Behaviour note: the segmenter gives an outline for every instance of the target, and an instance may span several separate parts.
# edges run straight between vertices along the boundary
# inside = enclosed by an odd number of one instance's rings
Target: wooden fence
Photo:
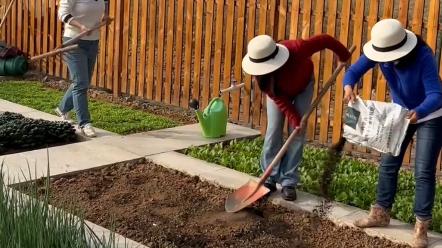
[[[116,96],[125,93],[187,108],[190,98],[199,99],[202,107],[206,106],[210,99],[217,96],[220,89],[228,87],[232,78],[245,83],[245,89],[221,96],[229,106],[231,119],[265,130],[266,120],[265,98],[247,75],[242,74],[241,61],[246,51],[248,41],[258,34],[269,34],[277,40],[310,36],[314,34],[326,33],[335,37],[349,47],[354,44],[359,47],[352,57],[353,62],[360,54],[362,45],[369,37],[371,27],[379,20],[385,18],[397,18],[408,28],[424,37],[433,49],[439,63],[442,34],[442,26],[439,19],[440,5],[439,0],[386,0],[374,1],[364,0],[204,0],[110,0],[108,8],[110,16],[115,18],[114,22],[101,32],[100,49],[92,85],[112,90]],[[18,0],[7,19],[0,37],[10,44],[15,45],[31,55],[48,52],[61,42],[62,25],[57,19],[57,0]],[[325,96],[317,110],[310,118],[308,126],[308,138],[324,143],[335,142],[340,137],[343,111],[342,88],[339,84],[342,79],[342,72],[337,79],[338,86],[332,88]],[[365,75],[359,84],[357,91],[364,99],[389,100],[385,79],[374,69]],[[315,95],[322,85],[331,75],[336,65],[332,52],[324,51],[313,56],[316,78]],[[69,73],[58,57],[36,64],[37,68],[49,74],[67,78]],[[412,160],[413,154],[411,145],[404,160],[406,164]],[[9,0],[0,0],[3,12]],[[361,148],[352,148],[362,152],[377,153]]]

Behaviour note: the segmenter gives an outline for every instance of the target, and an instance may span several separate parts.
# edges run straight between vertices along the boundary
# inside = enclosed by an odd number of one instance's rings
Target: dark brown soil
[[[317,218],[305,212],[292,212],[264,200],[243,211],[233,214],[224,212],[224,200],[231,191],[201,181],[196,177],[191,177],[179,172],[170,170],[145,161],[115,165],[93,172],[88,172],[69,178],[62,178],[52,182],[50,202],[57,207],[72,202],[84,212],[87,219],[99,225],[110,228],[113,222],[118,233],[150,247],[285,247],[391,247],[399,248],[408,246],[369,236],[363,232],[355,229],[337,227],[329,221]]]

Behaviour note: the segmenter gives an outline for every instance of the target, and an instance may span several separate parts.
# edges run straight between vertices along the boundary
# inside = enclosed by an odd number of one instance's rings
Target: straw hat
[[[278,69],[285,64],[289,57],[289,53],[288,49],[284,46],[280,44],[276,44],[274,40],[270,36],[266,35],[259,35],[252,39],[248,44],[248,52],[245,56],[242,61],[242,68],[247,74],[256,76],[263,75],[270,73]]]
[[[395,19],[385,19],[376,23],[371,30],[371,40],[366,43],[363,48],[364,54],[371,60],[378,62],[391,62],[405,56],[413,50],[417,43],[417,36],[412,32],[403,28],[401,23]]]

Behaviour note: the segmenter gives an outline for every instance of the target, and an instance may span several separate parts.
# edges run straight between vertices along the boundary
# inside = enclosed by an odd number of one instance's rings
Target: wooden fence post
[[[124,4],[123,0],[115,0],[110,2],[110,17],[114,18],[114,22],[110,25],[114,25],[114,37],[108,37],[114,40],[114,50],[109,52],[113,53],[113,60],[107,62],[112,64],[113,68],[113,79],[112,88],[113,96],[116,97],[120,96],[121,90],[122,68],[122,52],[123,30],[123,25],[125,25],[123,14],[124,14]]]
[[[275,2],[275,8],[273,13],[271,14],[275,15],[273,17],[274,23],[273,27],[273,31],[271,35],[275,41],[278,41],[280,38],[278,34],[279,28],[279,22],[280,10],[279,12],[280,4],[280,0],[274,0]]]

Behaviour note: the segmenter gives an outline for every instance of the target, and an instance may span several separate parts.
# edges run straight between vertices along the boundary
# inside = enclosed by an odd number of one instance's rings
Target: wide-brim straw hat
[[[246,74],[257,76],[264,75],[270,73],[278,69],[285,64],[289,57],[289,51],[285,46],[280,44],[276,44],[274,40],[270,36],[266,35],[260,35],[253,38],[248,44],[248,53],[244,57],[242,61],[242,68]]]
[[[395,19],[385,19],[376,23],[371,30],[371,40],[366,43],[363,48],[363,51],[366,57],[376,62],[389,62],[397,60],[409,54],[415,47],[417,43],[417,36],[412,32],[403,28],[401,23]]]

